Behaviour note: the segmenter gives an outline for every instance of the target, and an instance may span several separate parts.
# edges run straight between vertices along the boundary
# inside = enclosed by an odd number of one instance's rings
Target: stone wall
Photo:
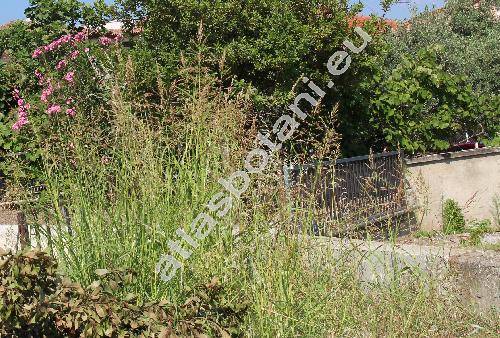
[[[482,148],[458,152],[432,155],[406,160],[406,175],[411,192],[415,199],[414,203],[419,206],[417,213],[417,223],[424,230],[441,230],[442,219],[441,214],[443,201],[449,198],[454,199],[462,207],[466,220],[478,220],[489,219],[495,221],[495,215],[494,198],[500,203],[500,148]]]

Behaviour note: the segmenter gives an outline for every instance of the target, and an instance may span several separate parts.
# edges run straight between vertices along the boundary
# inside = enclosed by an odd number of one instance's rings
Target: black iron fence
[[[354,229],[364,224],[376,222],[407,210],[404,185],[403,160],[403,152],[388,152],[377,154],[342,159],[332,162],[323,162],[305,165],[293,165],[284,167],[285,183],[290,191],[290,195],[294,203],[295,214],[310,214],[314,210],[313,222],[316,232],[325,232],[329,231],[338,232]]]

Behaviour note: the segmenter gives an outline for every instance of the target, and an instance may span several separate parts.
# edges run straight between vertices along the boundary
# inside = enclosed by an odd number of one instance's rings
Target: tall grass
[[[139,114],[140,98],[134,99],[117,80],[109,84],[110,106],[94,113],[108,115],[109,128],[104,131],[94,128],[91,121],[79,121],[66,128],[70,141],[48,149],[44,155],[47,188],[39,206],[43,212],[37,230],[43,241],[58,259],[66,274],[84,284],[91,283],[96,269],[132,269],[136,277],[121,293],[135,292],[145,299],[166,299],[179,303],[189,288],[217,277],[225,285],[227,302],[247,306],[247,312],[242,329],[250,337],[391,336],[458,336],[477,331],[482,335],[494,335],[498,321],[493,315],[481,316],[452,299],[443,298],[428,282],[416,277],[395,280],[388,285],[366,285],[360,281],[348,252],[341,254],[329,252],[314,260],[302,239],[291,231],[289,207],[277,157],[265,175],[255,178],[248,193],[216,227],[184,265],[181,273],[169,283],[163,283],[155,272],[155,266],[161,254],[168,252],[167,242],[178,227],[188,226],[214,193],[222,190],[216,181],[242,165],[243,152],[252,145],[253,132],[244,118],[251,107],[247,96],[218,88],[211,77],[197,71],[187,81],[192,85],[182,88],[170,88],[156,108],[158,117],[154,122]],[[68,209],[69,219],[61,210]]]
[[[88,121],[82,121],[67,129],[72,146],[65,149],[64,145],[48,148],[45,156],[46,180],[47,190],[43,201],[52,213],[38,230],[48,241],[48,245],[58,257],[70,276],[84,283],[91,282],[96,268],[132,268],[137,274],[128,291],[136,292],[146,298],[176,297],[179,293],[174,286],[160,282],[154,270],[160,255],[167,252],[167,242],[179,227],[188,226],[217,190],[217,179],[226,173],[240,150],[242,114],[238,111],[239,99],[230,100],[212,90],[213,82],[207,77],[204,82],[185,95],[180,107],[168,106],[161,107],[166,122],[153,124],[135,114],[131,103],[126,101],[121,87],[114,83],[111,87],[110,135],[89,135]],[[60,211],[62,207],[69,209],[70,225]],[[187,265],[180,279],[190,279],[190,269]],[[204,242],[206,249],[211,245],[209,240]]]

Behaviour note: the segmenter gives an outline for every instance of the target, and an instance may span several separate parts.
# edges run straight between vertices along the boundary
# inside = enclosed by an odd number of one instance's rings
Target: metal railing
[[[295,213],[315,211],[315,215],[313,221],[316,233],[334,232],[336,233],[357,228],[363,225],[376,222],[388,217],[404,212],[408,209],[405,196],[403,165],[403,152],[387,152],[378,154],[339,159],[333,162],[328,161],[311,164],[284,166],[285,183],[290,192],[290,196],[294,204]]]

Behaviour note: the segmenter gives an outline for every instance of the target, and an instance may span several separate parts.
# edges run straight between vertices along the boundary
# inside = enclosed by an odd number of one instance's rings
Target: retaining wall
[[[401,278],[405,279],[405,273],[421,275],[425,277],[424,281],[433,281],[438,283],[439,291],[445,295],[452,294],[459,297],[467,306],[471,304],[481,311],[488,311],[493,308],[498,311],[500,307],[500,255],[494,251],[485,251],[469,249],[453,248],[445,246],[428,246],[412,244],[393,244],[386,242],[354,240],[346,240],[324,237],[304,237],[302,241],[302,253],[305,260],[308,264],[318,264],[326,270],[331,269],[344,260],[355,265],[360,279],[369,285],[401,282]]]
[[[494,223],[496,211],[494,204],[495,197],[500,204],[500,148],[481,148],[459,152],[438,154],[416,158],[406,160],[406,176],[413,194],[419,207],[417,214],[417,221],[421,228],[427,230],[441,230],[442,218],[441,214],[443,201],[450,198],[458,202],[463,209],[465,218],[469,220],[478,220],[489,219]]]

